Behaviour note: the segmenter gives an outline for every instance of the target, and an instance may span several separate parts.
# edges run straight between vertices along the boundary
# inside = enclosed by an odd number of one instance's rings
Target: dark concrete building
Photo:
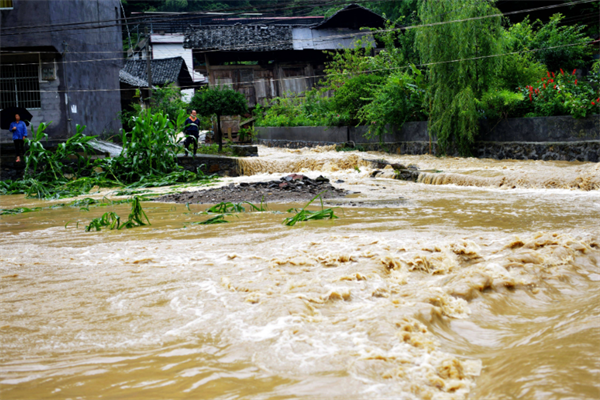
[[[76,124],[87,126],[86,134],[107,135],[117,132],[121,127],[118,114],[121,109],[119,78],[119,72],[123,66],[123,55],[120,0],[0,0],[0,109],[15,106],[27,108],[33,115],[32,123],[35,129],[40,122],[52,122],[47,130],[51,139],[65,139],[75,132]],[[7,131],[2,134],[2,141],[11,140]]]

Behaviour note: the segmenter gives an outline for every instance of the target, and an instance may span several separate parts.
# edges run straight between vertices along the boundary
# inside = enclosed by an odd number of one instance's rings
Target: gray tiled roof
[[[136,77],[127,72],[123,70],[119,70],[119,78],[120,82],[135,87],[148,87],[148,84],[146,80]]]
[[[190,26],[185,33],[184,48],[206,51],[215,50],[227,52],[238,51],[251,51],[256,52],[313,49],[336,49],[349,47],[358,35],[351,35],[346,38],[340,38],[340,34],[352,30],[358,31],[364,27],[380,28],[385,26],[385,19],[381,16],[368,9],[356,4],[352,4],[341,9],[331,17],[317,24],[311,26],[303,25],[269,25],[252,23],[229,25],[212,25]],[[329,41],[327,45],[312,44],[315,37],[318,42]],[[327,36],[331,36],[331,39],[323,39]]]
[[[191,48],[204,50],[215,49],[222,51],[263,51],[286,50],[293,50],[292,26],[288,25],[237,25],[219,26],[203,26],[193,27],[186,32],[184,43],[184,48]]]
[[[157,59],[151,60],[152,80],[152,85],[164,85],[170,83],[177,83],[180,79],[180,74],[187,81],[191,81],[191,76],[185,63],[183,57],[173,57],[175,58]],[[147,81],[147,60],[127,60],[122,71],[142,80]]]

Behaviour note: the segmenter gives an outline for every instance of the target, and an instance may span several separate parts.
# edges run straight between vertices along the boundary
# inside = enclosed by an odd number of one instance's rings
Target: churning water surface
[[[128,230],[85,233],[82,226],[108,209],[91,207],[89,212],[67,207],[0,217],[0,399],[76,398],[305,399],[598,399],[600,393],[600,164],[462,159],[336,152],[329,149],[291,150],[260,148],[261,157],[241,161],[246,176],[224,179],[222,184],[278,179],[283,173],[302,172],[314,178],[322,173],[339,186],[357,193],[330,203],[340,218],[288,227],[281,224],[287,209],[301,204],[269,204],[269,212],[237,214],[226,225],[190,225],[208,217],[196,214],[207,206],[144,202],[152,225]],[[372,179],[370,164],[362,160],[379,158],[432,171],[417,183],[394,180],[390,169]],[[48,204],[16,196],[1,197],[2,208]],[[127,216],[128,204],[110,209]]]

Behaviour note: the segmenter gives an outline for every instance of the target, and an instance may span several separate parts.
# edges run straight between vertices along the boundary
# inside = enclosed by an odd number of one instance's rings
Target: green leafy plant
[[[513,115],[514,111],[518,108],[520,104],[525,98],[522,93],[515,93],[512,91],[506,89],[502,90],[491,90],[483,94],[480,104],[484,111],[484,116],[491,119],[507,118]]]
[[[251,142],[256,135],[256,132],[254,126],[250,126],[252,127],[245,127],[241,128],[238,134],[239,141],[242,142]]]
[[[237,213],[246,211],[241,203],[221,202],[213,206],[206,210],[206,213],[216,213],[221,214],[232,213],[237,212]]]
[[[424,120],[428,117],[424,105],[425,105],[426,83],[420,71],[412,64],[409,71],[394,71],[386,78],[384,84],[375,89],[373,96],[368,103],[364,105],[358,114],[361,123],[370,127],[367,136],[377,136],[382,137],[388,127],[401,128],[406,121],[415,121]]]
[[[88,232],[92,230],[99,231],[104,227],[108,227],[111,230],[116,229],[120,229],[120,217],[116,213],[112,212],[105,212],[101,217],[95,218],[90,222],[90,224],[85,227],[85,231]]]
[[[547,76],[543,77],[534,85],[529,85],[523,88],[519,88],[519,91],[525,98],[524,102],[530,105],[532,112],[528,115],[537,116],[570,115],[576,118],[583,118],[589,115],[600,112],[600,96],[598,89],[594,89],[593,85],[587,82],[579,81],[576,75],[576,70],[570,73],[560,69],[558,73],[547,72]]]
[[[20,208],[4,209],[0,209],[0,215],[7,215],[20,214],[34,212],[40,211],[44,208],[42,207],[35,207],[31,208],[25,207],[18,207]]]
[[[561,67],[569,70],[582,67],[590,61],[594,49],[588,44],[593,40],[585,34],[585,25],[564,23],[564,15],[557,13],[551,17],[549,22],[545,23],[539,20],[533,23],[527,18],[509,28],[508,32],[512,38],[509,49],[511,51],[534,50],[532,57],[544,65],[551,71],[557,72]]]
[[[230,221],[225,220],[225,214],[220,214],[213,217],[212,217],[205,221],[192,223],[192,225],[209,225],[214,224],[229,223]]]
[[[334,214],[334,210],[330,208],[325,209],[323,204],[323,200],[321,196],[323,192],[321,192],[306,204],[303,208],[299,210],[294,208],[287,210],[288,213],[297,213],[293,217],[289,217],[284,219],[283,224],[287,226],[293,226],[299,222],[303,222],[312,220],[335,219],[339,218]],[[320,199],[321,207],[321,211],[313,211],[307,210],[307,207],[311,205],[318,197]]]
[[[132,198],[131,212],[128,217],[128,220],[121,224],[121,218],[114,212],[106,212],[101,217],[95,218],[85,227],[85,231],[88,232],[92,230],[99,231],[104,227],[107,227],[111,230],[129,229],[140,226],[150,225],[150,222],[140,203],[140,199],[137,195]]]
[[[25,155],[27,173],[31,175],[35,174],[37,179],[42,180],[64,180],[77,178],[77,174],[85,167],[89,165],[90,161],[89,155],[96,154],[90,143],[97,136],[87,136],[83,133],[85,126],[76,125],[76,133],[66,141],[59,144],[56,149],[52,150],[45,148],[42,141],[48,137],[45,131],[48,124],[44,123],[40,123],[33,138],[28,141],[29,148]]]
[[[215,205],[207,209],[204,213],[228,214],[246,212],[245,204],[249,206],[251,212],[263,212],[267,210],[266,205],[267,204],[263,204],[264,195],[259,206],[249,202],[231,203],[233,202],[222,202]]]

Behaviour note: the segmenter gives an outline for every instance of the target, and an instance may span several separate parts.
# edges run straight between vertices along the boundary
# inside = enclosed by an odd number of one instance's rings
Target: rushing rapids
[[[294,171],[315,178],[322,174],[355,195],[329,201],[341,218],[334,221],[317,221],[291,228],[281,225],[287,205],[269,204],[270,212],[238,214],[228,225],[192,226],[206,205],[143,204],[153,225],[125,231],[83,232],[82,225],[107,210],[90,208],[90,212],[65,208],[1,217],[0,308],[0,398],[76,398],[367,398],[420,399],[597,398],[600,391],[600,197],[598,164],[501,161],[333,152],[331,148],[288,150],[260,148],[261,157],[242,160],[246,176],[224,179],[223,184],[266,181]],[[372,165],[363,160],[377,158],[420,167],[423,184],[396,180],[390,167],[374,178]],[[2,199],[2,208],[42,203],[12,195]],[[125,216],[129,205],[118,205],[113,210]]]

